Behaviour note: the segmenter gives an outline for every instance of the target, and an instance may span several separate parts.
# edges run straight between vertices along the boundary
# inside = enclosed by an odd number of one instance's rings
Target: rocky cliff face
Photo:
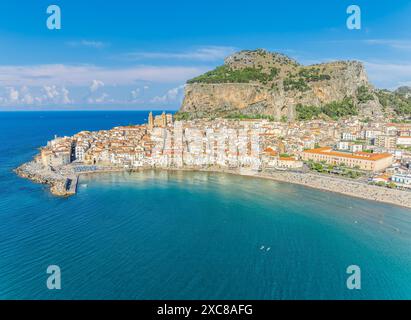
[[[224,65],[189,81],[186,87],[185,97],[179,113],[186,113],[191,117],[208,117],[238,115],[263,115],[273,117],[278,120],[285,117],[291,120],[295,119],[296,113],[295,109],[298,104],[315,106],[319,107],[330,102],[339,101],[347,97],[355,99],[360,88],[372,91],[364,67],[360,62],[352,61],[343,61],[304,66],[293,60],[283,55],[262,50],[237,52],[226,59]],[[378,113],[381,108],[377,98],[374,102],[368,100],[364,105],[365,112],[371,114]]]

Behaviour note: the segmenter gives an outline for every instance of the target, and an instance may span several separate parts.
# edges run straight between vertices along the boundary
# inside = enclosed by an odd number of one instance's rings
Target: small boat
[[[271,247],[269,247],[265,250],[267,251],[270,251]]]
[[[81,187],[88,187],[88,185],[86,184],[81,184]]]
[[[261,245],[260,250],[263,250],[264,248],[264,246],[262,246]]]

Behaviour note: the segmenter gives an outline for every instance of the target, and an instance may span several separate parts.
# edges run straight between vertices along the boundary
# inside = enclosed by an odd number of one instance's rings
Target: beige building
[[[41,163],[46,167],[53,166],[51,167],[66,165],[70,163],[71,157],[70,152],[65,151],[59,152],[54,152],[48,149],[44,148],[43,150],[42,148],[40,155],[41,159]]]
[[[302,154],[302,158],[306,161],[311,160],[317,162],[324,162],[328,164],[335,165],[339,165],[343,164],[347,166],[352,168],[357,167],[362,170],[375,171],[379,171],[383,170],[387,168],[392,164],[393,160],[393,156],[388,153],[364,153],[366,152],[348,153],[335,151],[330,147],[316,148],[318,149],[305,150]]]
[[[289,157],[281,157],[278,153],[277,151],[270,147],[268,147],[263,151],[262,155],[262,159],[263,165],[266,168],[283,169],[301,169],[303,166],[303,162],[291,156]]]
[[[295,157],[279,157],[277,161],[277,166],[278,168],[289,169],[299,169],[303,168],[303,162],[294,158]]]
[[[165,115],[164,111],[161,115],[158,115],[154,117],[154,127],[166,127],[167,123],[166,113]]]
[[[376,146],[387,149],[395,149],[396,147],[397,137],[395,136],[385,135],[381,135],[376,138],[375,143]]]
[[[149,113],[148,123],[148,127],[151,131],[153,128],[154,127],[165,127],[173,124],[173,118],[172,114],[167,114],[164,112],[160,115],[156,115],[154,118],[152,112]]]
[[[152,130],[154,126],[154,120],[152,112],[149,113],[148,122],[148,126],[149,130]]]

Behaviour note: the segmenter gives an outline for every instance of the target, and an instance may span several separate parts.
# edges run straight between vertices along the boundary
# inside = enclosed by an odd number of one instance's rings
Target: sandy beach
[[[239,169],[231,170],[217,167],[201,168],[188,167],[178,168],[150,168],[131,169],[127,171],[156,170],[181,171],[194,171],[211,172],[232,174],[260,178],[269,179],[280,182],[296,184],[325,191],[332,192],[363,199],[375,201],[411,208],[411,192],[372,185],[362,182],[321,174],[284,171],[260,172]],[[58,196],[66,196],[74,194],[70,192],[64,192],[62,185],[65,180],[73,177],[73,171],[68,171],[70,174],[64,175],[42,169],[32,161],[21,166],[15,170],[18,175],[36,182],[49,185],[51,193]],[[78,177],[84,174],[95,174],[126,171],[124,169],[113,170],[113,168],[103,169],[91,172],[78,173],[74,176]]]

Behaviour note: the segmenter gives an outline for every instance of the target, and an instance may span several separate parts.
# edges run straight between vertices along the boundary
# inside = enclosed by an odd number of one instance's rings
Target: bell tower
[[[154,123],[153,116],[152,112],[149,113],[148,122],[148,126],[150,130],[152,130],[154,126]]]

